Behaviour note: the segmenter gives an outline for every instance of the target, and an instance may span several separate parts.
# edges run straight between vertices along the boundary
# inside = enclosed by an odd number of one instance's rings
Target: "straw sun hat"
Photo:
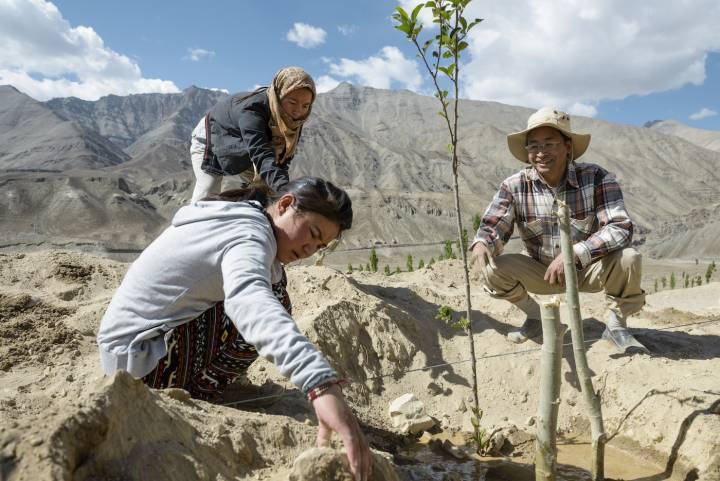
[[[506,137],[509,149],[513,156],[519,160],[528,163],[528,154],[525,148],[527,140],[527,136],[528,132],[534,129],[545,126],[557,129],[572,140],[572,158],[576,159],[583,155],[589,146],[591,135],[585,134],[573,133],[571,129],[570,117],[567,113],[548,107],[543,107],[531,115],[528,120],[526,129],[522,131],[510,134]]]

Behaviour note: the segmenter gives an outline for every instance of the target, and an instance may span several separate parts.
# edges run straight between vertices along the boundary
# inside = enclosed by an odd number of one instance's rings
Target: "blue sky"
[[[281,66],[300,65],[312,74],[322,92],[343,81],[380,88],[405,88],[428,95],[430,86],[410,44],[392,26],[391,15],[396,5],[411,6],[412,0],[218,1],[210,3],[156,0],[99,1],[95,0],[0,0],[0,83],[10,83],[37,99],[72,95],[93,100],[109,93],[174,92],[192,85],[236,91],[267,83]],[[464,62],[462,97],[533,107],[551,105],[609,121],[639,125],[650,120],[671,118],[697,128],[720,130],[720,3],[716,0],[656,1],[594,0],[506,0],[502,2],[474,1],[468,14],[487,19],[475,30]]]

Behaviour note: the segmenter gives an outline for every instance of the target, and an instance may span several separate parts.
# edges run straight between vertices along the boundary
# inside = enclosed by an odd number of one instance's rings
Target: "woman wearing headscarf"
[[[223,175],[242,175],[248,182],[258,174],[273,191],[277,191],[289,182],[289,165],[294,156],[304,123],[310,114],[316,95],[315,85],[312,77],[299,67],[285,67],[276,74],[270,86],[260,88],[250,94],[239,93],[222,100],[199,122],[192,135],[191,148],[191,158],[196,181],[191,202],[195,202],[206,197],[220,193]]]

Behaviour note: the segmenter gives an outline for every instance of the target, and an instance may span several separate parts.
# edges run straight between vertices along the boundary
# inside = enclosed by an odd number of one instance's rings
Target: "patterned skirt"
[[[222,393],[226,386],[241,377],[258,356],[255,347],[244,340],[229,317],[225,314],[223,302],[219,302],[192,321],[177,327],[173,330],[168,341],[166,356],[161,359],[155,369],[142,379],[145,384],[155,389],[170,388],[181,388],[187,390],[193,398],[210,400]],[[292,310],[289,296],[286,289],[287,280],[284,271],[282,280],[272,286],[275,295],[290,314]]]

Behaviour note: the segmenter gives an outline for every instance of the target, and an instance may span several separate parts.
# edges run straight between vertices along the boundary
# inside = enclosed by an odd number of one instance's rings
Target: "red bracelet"
[[[306,395],[307,399],[312,402],[316,399],[323,394],[334,385],[338,385],[342,390],[342,386],[350,382],[346,379],[332,379],[313,388],[308,391]]]

